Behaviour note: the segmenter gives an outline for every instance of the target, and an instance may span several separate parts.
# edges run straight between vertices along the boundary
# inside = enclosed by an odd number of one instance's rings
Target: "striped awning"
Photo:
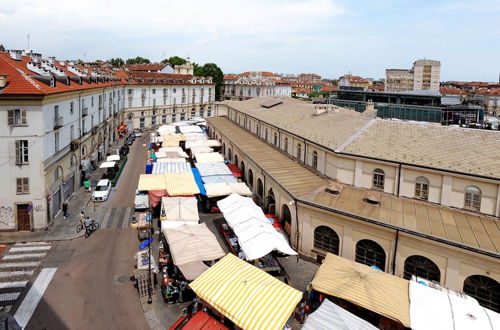
[[[157,174],[141,174],[139,179],[138,188],[139,191],[162,190],[167,190],[169,196],[185,196],[199,194],[200,192],[194,178],[193,174],[190,170],[189,172],[180,172]]]
[[[231,254],[228,254],[189,285],[197,295],[230,320],[243,329],[281,329],[302,297],[302,293],[275,278],[263,271]]]
[[[317,271],[312,283],[312,287],[317,291],[347,300],[355,304],[400,322],[406,327],[410,327],[409,304],[409,281],[389,274],[362,264],[328,253],[324,261]]]

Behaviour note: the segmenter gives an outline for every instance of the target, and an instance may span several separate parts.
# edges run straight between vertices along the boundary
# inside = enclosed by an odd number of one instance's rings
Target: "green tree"
[[[137,58],[131,58],[126,60],[126,64],[146,64],[150,63],[150,60],[139,56],[135,57]]]
[[[182,65],[187,63],[186,59],[182,58],[178,56],[173,56],[166,59],[162,60],[162,63],[168,63],[173,67],[177,66],[178,65]]]
[[[115,67],[120,67],[124,65],[125,63],[125,61],[121,58],[111,58],[108,62]]]
[[[193,73],[196,76],[211,76],[215,84],[215,100],[221,100],[221,94],[223,82],[223,73],[221,69],[214,63],[207,63],[202,66],[196,65]]]

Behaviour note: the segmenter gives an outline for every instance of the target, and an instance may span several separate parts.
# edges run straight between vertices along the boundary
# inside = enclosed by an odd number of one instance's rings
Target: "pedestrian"
[[[68,206],[67,202],[65,202],[62,204],[62,208],[64,219],[65,219],[69,216],[68,211]]]
[[[80,214],[80,221],[82,225],[84,225],[86,217],[84,211],[82,210]]]
[[[84,187],[87,193],[88,192],[90,191],[90,182],[87,180],[85,180],[84,183]]]

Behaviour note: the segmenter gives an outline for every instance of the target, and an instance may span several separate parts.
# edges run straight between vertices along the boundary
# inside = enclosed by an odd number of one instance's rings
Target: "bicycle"
[[[90,221],[90,225],[82,224],[81,223],[77,225],[76,232],[79,233],[84,229],[85,229],[85,238],[88,238],[92,233],[100,228],[100,224],[97,222],[93,220],[85,220],[87,221],[85,222]]]

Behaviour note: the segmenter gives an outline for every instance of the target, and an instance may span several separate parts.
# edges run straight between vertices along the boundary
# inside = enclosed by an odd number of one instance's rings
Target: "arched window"
[[[71,158],[70,165],[70,166],[74,166],[76,164],[77,158],[75,154],[73,154]]]
[[[232,153],[231,148],[228,148],[228,159],[231,164],[232,158]]]
[[[338,256],[339,252],[339,244],[340,240],[336,232],[332,229],[326,226],[317,226],[314,231],[314,248],[318,250],[332,253]]]
[[[377,243],[371,240],[365,239],[360,241],[356,244],[355,261],[369,266],[375,266],[385,272],[385,267],[386,255],[382,247]]]
[[[410,279],[412,275],[414,275],[431,281],[440,282],[440,271],[438,266],[431,260],[423,256],[417,255],[412,255],[405,260],[404,267],[404,279]]]
[[[467,208],[475,210],[480,211],[481,201],[481,193],[480,189],[474,186],[470,186],[466,188],[465,196],[465,200],[464,207]]]
[[[265,128],[265,137],[264,137],[267,142],[268,139],[268,128]]]
[[[285,137],[284,144],[284,150],[287,154],[288,152],[288,139],[289,138]]]
[[[291,220],[292,222],[291,213],[289,207],[285,204],[283,204],[281,212],[281,224],[287,234],[290,235],[291,233]]]
[[[263,197],[263,190],[264,192],[263,184],[260,178],[259,180],[258,178],[257,183],[257,196],[261,198]]]
[[[379,169],[375,169],[373,173],[373,188],[380,189],[384,190],[384,179],[385,175],[383,170]]]
[[[245,163],[242,161],[241,160],[240,166],[240,170],[242,174],[242,180],[245,181]]]
[[[417,177],[416,181],[415,190],[415,197],[421,199],[428,200],[429,188],[429,181],[427,178],[420,176],[421,177]]]
[[[297,144],[297,158],[300,162],[301,158],[301,144]]]
[[[275,131],[274,136],[274,145],[277,146],[278,146],[278,135]]]
[[[222,154],[225,155],[226,151],[226,146],[224,142],[222,145]]]
[[[237,167],[238,165],[238,157],[235,153],[234,159],[234,163]]]
[[[253,173],[251,169],[249,169],[248,172],[248,177],[247,182],[250,188],[254,187],[253,186]]]
[[[312,158],[312,167],[315,169],[317,169],[318,163],[318,155],[317,151],[313,151]]]
[[[54,182],[58,181],[63,175],[63,170],[61,166],[58,166],[55,171],[54,176]]]
[[[484,307],[488,308],[500,314],[500,284],[495,280],[486,276],[478,275],[474,275],[466,278],[464,282],[463,291],[467,294],[478,300],[479,304]]]

